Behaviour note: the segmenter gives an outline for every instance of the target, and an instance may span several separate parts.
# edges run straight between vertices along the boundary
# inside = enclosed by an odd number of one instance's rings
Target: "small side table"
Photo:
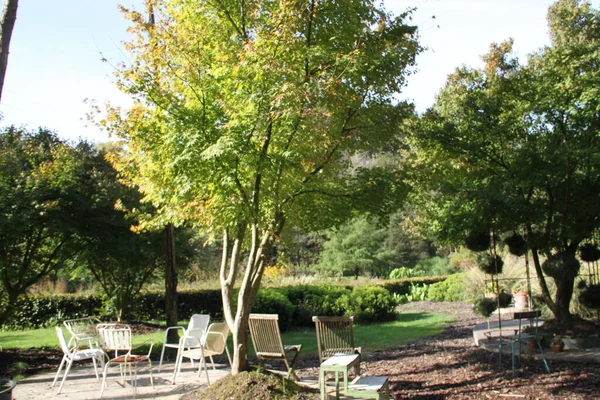
[[[333,372],[335,375],[336,395],[336,399],[339,399],[340,390],[339,389],[339,373],[343,373],[344,387],[344,393],[348,393],[348,373],[350,369],[354,368],[356,376],[360,375],[360,354],[347,355],[341,354],[339,355],[334,355],[323,362],[320,366],[320,374],[319,378],[320,384],[320,396],[321,400],[326,400],[326,392],[325,377],[327,372]]]

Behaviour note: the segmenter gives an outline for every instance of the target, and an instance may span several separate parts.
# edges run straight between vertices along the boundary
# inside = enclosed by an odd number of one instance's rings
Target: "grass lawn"
[[[429,313],[403,313],[398,315],[395,321],[365,325],[358,325],[354,327],[355,345],[362,347],[364,353],[368,353],[375,350],[384,349],[407,343],[418,337],[435,335],[441,332],[446,325],[452,321],[452,317],[446,315]],[[40,329],[17,331],[0,331],[0,345],[6,349],[26,349],[44,347],[59,348],[58,341],[54,327]],[[284,344],[303,344],[302,354],[317,353],[316,335],[314,329],[307,328],[302,330],[295,330],[283,333],[282,338]],[[164,332],[157,332],[147,335],[134,335],[134,345],[150,340],[155,343],[153,353],[158,354],[164,337]],[[228,344],[231,346],[231,339]]]

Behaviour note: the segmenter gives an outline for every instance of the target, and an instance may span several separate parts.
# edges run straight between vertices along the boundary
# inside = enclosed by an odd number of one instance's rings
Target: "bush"
[[[355,322],[361,323],[365,323],[394,320],[395,316],[395,309],[396,303],[393,297],[388,291],[381,287],[373,286],[356,287],[350,294],[346,294],[341,297],[338,302],[340,308],[344,310],[344,314],[350,316],[354,316]]]
[[[453,274],[459,271],[458,270],[455,265],[451,264],[448,259],[449,258],[436,256],[431,258],[419,261],[415,266],[414,270],[417,275],[424,276],[445,276]]]
[[[278,288],[276,289],[286,296],[294,308],[293,318],[295,326],[302,326],[313,327],[312,316],[318,315],[335,316],[339,316],[343,315],[343,310],[339,308],[338,299],[344,295],[351,293],[351,290],[342,286],[325,285],[319,286],[312,286],[305,285],[301,286],[291,286]]]
[[[438,302],[446,302],[469,301],[473,299],[468,298],[467,292],[467,288],[463,280],[463,274],[451,274],[446,280],[430,285],[428,292],[428,300]]]
[[[282,331],[288,330],[292,325],[292,317],[294,313],[294,306],[286,296],[275,289],[268,288],[259,291],[252,308],[252,313],[279,314],[279,326]]]
[[[405,267],[400,267],[392,270],[389,275],[389,279],[399,279],[413,277],[421,275],[419,274],[413,269]]]

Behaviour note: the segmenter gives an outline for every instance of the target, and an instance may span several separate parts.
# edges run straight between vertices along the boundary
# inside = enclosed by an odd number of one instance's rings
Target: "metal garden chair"
[[[70,370],[73,362],[77,361],[92,360],[94,367],[96,378],[99,379],[97,367],[97,363],[100,363],[102,369],[104,366],[104,360],[105,354],[100,348],[93,348],[92,344],[95,339],[90,337],[72,336],[68,342],[65,339],[64,333],[60,327],[55,327],[57,335],[63,353],[63,357],[56,375],[51,386],[54,387],[63,368],[66,363],[66,369],[57,393],[60,394]]]
[[[185,336],[186,340],[184,344],[185,348],[190,349],[199,346],[204,335],[208,327],[210,319],[210,315],[202,314],[193,314],[189,322],[187,328],[180,326],[168,327],[165,332],[158,369],[159,373],[162,366],[165,350],[166,348],[170,348],[179,350],[181,339],[177,342],[168,342],[169,331],[176,330],[180,331],[180,339]]]

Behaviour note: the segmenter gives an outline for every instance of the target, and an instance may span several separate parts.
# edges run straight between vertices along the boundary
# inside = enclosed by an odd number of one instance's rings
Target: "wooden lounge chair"
[[[315,323],[318,349],[320,363],[337,354],[361,354],[361,347],[354,347],[353,326],[353,317],[339,316],[332,317],[330,316],[313,316],[312,318]]]
[[[250,314],[249,325],[251,337],[255,352],[260,365],[266,369],[265,362],[268,360],[280,360],[285,364],[286,370],[285,376],[289,379],[298,379],[293,369],[297,357],[301,349],[302,345],[283,345],[278,324],[278,315],[274,314]],[[292,358],[288,360],[288,353],[291,353]],[[280,371],[268,370],[272,372],[282,372]]]

